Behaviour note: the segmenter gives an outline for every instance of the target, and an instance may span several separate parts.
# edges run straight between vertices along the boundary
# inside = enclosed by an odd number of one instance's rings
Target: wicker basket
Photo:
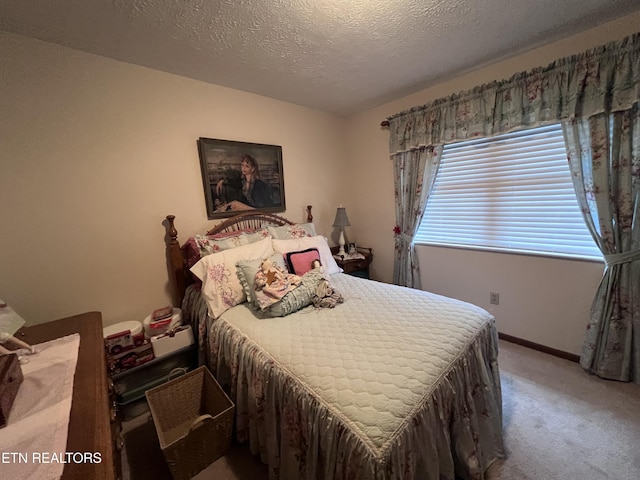
[[[230,447],[235,406],[206,367],[202,366],[194,370],[146,392],[147,399],[159,440],[160,446],[172,474],[176,480],[191,478],[223,455]]]

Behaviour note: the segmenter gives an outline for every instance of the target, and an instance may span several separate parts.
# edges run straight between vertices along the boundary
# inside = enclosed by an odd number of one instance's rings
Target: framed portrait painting
[[[286,210],[281,146],[202,138],[197,140],[208,219],[216,219],[232,216],[243,210],[257,210],[269,212],[282,212]]]

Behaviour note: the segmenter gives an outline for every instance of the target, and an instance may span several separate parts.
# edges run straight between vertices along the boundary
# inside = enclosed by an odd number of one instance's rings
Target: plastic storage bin
[[[169,354],[175,351],[189,346],[194,344],[194,337],[192,331],[191,326],[187,325],[183,325],[174,329],[171,332],[149,338],[151,343],[155,357],[159,358]]]
[[[114,383],[114,389],[118,403],[127,403],[132,400],[145,397],[144,392],[148,389],[159,385],[175,377],[175,375],[170,374],[176,369],[193,370],[197,365],[196,351],[194,347],[190,346],[176,351],[171,354],[159,359],[157,358],[147,363],[129,370],[113,375],[112,379]],[[148,386],[138,394],[134,393],[145,386]],[[153,385],[147,385],[152,382],[156,383]]]
[[[144,331],[145,338],[149,338],[158,335],[160,335],[182,324],[182,313],[181,309],[173,307],[173,316],[163,322],[159,322],[158,326],[154,328],[153,325],[155,324],[151,321],[152,315],[147,316],[143,321]]]
[[[174,478],[179,480],[191,478],[227,452],[231,445],[233,421],[235,406],[206,367],[202,366],[182,376],[145,392],[164,457]]]

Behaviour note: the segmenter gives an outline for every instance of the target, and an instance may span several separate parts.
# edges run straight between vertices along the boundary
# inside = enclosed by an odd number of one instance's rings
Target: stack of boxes
[[[154,355],[152,346],[149,340],[145,338],[143,331],[142,324],[137,321],[129,321],[115,324],[104,328],[103,332],[107,357],[108,370],[112,374],[116,374],[129,369],[143,364],[153,359]]]
[[[123,322],[103,328],[108,367],[114,386],[115,399],[120,410],[124,412],[125,418],[135,417],[148,409],[144,395],[145,391],[167,381],[178,370],[185,372],[195,367],[196,359],[193,334],[190,326],[182,324],[182,316],[180,308],[163,307],[154,311],[141,322],[135,321]]]

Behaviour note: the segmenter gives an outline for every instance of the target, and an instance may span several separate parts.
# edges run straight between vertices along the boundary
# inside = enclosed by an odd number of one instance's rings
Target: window
[[[549,254],[598,259],[603,258],[585,224],[574,193],[561,126],[557,124],[485,139],[468,141],[445,146],[439,172],[421,224],[414,243],[466,247],[525,253]]]

